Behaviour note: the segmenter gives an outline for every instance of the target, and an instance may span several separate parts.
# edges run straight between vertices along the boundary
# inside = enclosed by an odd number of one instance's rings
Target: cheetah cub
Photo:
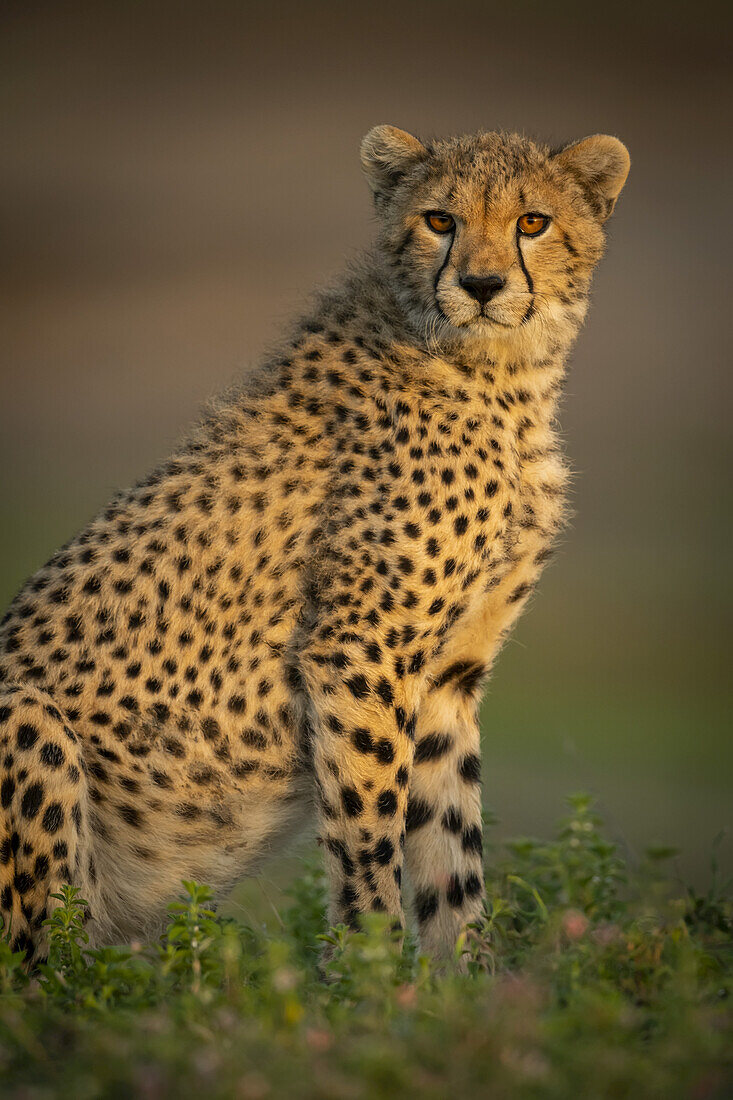
[[[77,885],[91,905],[88,929],[93,944],[155,935],[183,877],[207,881],[222,893],[279,846],[315,809],[330,876],[330,921],[352,924],[366,911],[385,911],[401,921],[403,866],[409,876],[423,949],[437,958],[451,957],[461,928],[481,914],[483,889],[478,698],[495,654],[531,592],[563,521],[566,470],[554,424],[567,354],[586,312],[592,272],[603,251],[604,227],[628,174],[629,154],[616,138],[596,135],[555,150],[513,134],[489,133],[425,143],[394,127],[378,126],[362,142],[361,160],[377,209],[378,241],[354,269],[323,295],[255,374],[216,404],[168,461],[113,502],[26,583],[0,628],[0,909],[13,941],[32,961],[44,956],[43,923],[63,882]]]

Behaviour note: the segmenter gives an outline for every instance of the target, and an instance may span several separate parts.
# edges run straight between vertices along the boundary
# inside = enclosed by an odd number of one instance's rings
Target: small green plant
[[[64,977],[73,975],[84,968],[84,945],[88,943],[88,936],[84,928],[85,918],[89,907],[87,901],[80,896],[80,892],[75,886],[63,885],[60,893],[51,894],[51,899],[61,902],[52,912],[51,916],[43,922],[48,932],[49,950],[49,967]]]
[[[174,985],[181,989],[186,989],[198,996],[208,987],[217,985],[222,980],[222,925],[209,905],[214,894],[209,887],[185,880],[183,884],[187,897],[168,905],[170,920],[164,935],[161,953],[164,974],[173,980]]]
[[[145,1004],[151,969],[143,956],[126,947],[88,948],[89,938],[84,926],[89,906],[77,888],[66,885],[51,897],[60,903],[44,923],[48,938],[48,961],[40,967],[39,986],[48,998],[59,1004],[72,1004],[97,1011],[129,1003]]]

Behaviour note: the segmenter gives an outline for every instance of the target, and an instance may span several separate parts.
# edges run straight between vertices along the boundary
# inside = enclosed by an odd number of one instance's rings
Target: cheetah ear
[[[630,166],[630,156],[625,146],[615,137],[600,134],[589,137],[565,147],[555,157],[556,161],[577,178],[603,221],[609,217],[626,180]]]
[[[408,133],[395,127],[387,125],[379,125],[370,130],[362,141],[360,151],[362,167],[377,203],[382,202],[404,174],[427,155],[427,149],[420,141]]]

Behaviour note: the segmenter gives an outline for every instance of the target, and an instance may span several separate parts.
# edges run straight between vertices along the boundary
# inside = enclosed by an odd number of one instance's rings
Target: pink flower
[[[587,930],[589,925],[589,920],[581,911],[572,909],[566,911],[563,915],[561,928],[569,940],[578,940],[582,938]]]
[[[312,1049],[320,1053],[329,1050],[333,1042],[333,1038],[332,1034],[324,1029],[308,1028],[305,1034],[306,1043]]]
[[[417,995],[416,986],[409,984],[403,984],[396,990],[396,1001],[398,1006],[403,1009],[410,1009],[415,1006],[417,999]]]

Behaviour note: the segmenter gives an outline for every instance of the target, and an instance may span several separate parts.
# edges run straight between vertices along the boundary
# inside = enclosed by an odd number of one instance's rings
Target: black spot
[[[40,753],[41,760],[46,766],[54,768],[60,767],[65,762],[65,755],[61,747],[52,743],[45,743],[42,747]]]
[[[47,855],[39,855],[36,859],[34,865],[34,876],[36,880],[41,881],[46,877],[49,871],[49,861]]]
[[[481,893],[482,889],[482,885],[481,880],[476,873],[471,873],[466,878],[464,884],[464,888],[466,896],[473,897]]]
[[[33,725],[29,723],[21,723],[18,727],[16,735],[16,742],[19,749],[23,750],[27,750],[33,747],[38,739],[39,735],[37,728]]]
[[[379,796],[377,800],[377,806],[379,814],[383,816],[392,816],[396,813],[397,807],[397,798],[395,792],[391,790],[385,790]]]
[[[447,667],[434,681],[434,688],[439,689],[454,680],[457,689],[468,695],[472,694],[478,687],[481,680],[487,671],[485,665],[479,662],[465,661],[458,661]]]
[[[464,891],[462,885],[458,876],[454,874],[450,878],[446,893],[447,900],[450,906],[454,908],[458,908],[463,904],[464,898]]]
[[[394,846],[388,838],[383,837],[376,844],[374,850],[374,858],[379,865],[386,866],[390,862],[394,855]]]
[[[348,817],[358,817],[363,811],[363,802],[361,797],[354,787],[344,787],[341,791],[341,798],[343,806]]]
[[[408,668],[411,675],[419,673],[424,663],[424,654],[422,650],[417,650],[412,656]]]
[[[347,882],[343,885],[340,896],[340,903],[350,911],[348,912],[353,912],[353,906],[357,899],[356,891],[353,885]]]
[[[258,761],[250,760],[240,761],[232,765],[232,773],[238,778],[243,778],[258,770],[260,766]]]
[[[444,814],[442,820],[442,824],[445,829],[451,833],[456,834],[460,832],[462,827],[462,818],[457,808],[451,805]]]
[[[481,765],[480,758],[474,754],[467,754],[461,761],[459,767],[459,773],[466,782],[473,783],[479,783],[481,780]]]
[[[481,828],[477,825],[474,825],[465,830],[462,836],[462,846],[465,851],[481,854],[483,849]]]
[[[522,583],[511,593],[507,600],[507,602],[511,604],[519,601],[530,592],[532,586],[528,583]]]
[[[436,891],[428,889],[417,892],[415,899],[415,908],[417,919],[421,924],[427,922],[430,918],[434,916],[438,909],[438,896]]]
[[[179,816],[185,820],[190,821],[196,820],[201,814],[201,807],[193,803],[182,803],[177,806],[175,812]]]
[[[209,717],[202,719],[201,727],[204,738],[208,741],[213,741],[218,739],[221,734],[221,730],[218,722],[214,718]]]
[[[47,833],[52,834],[57,833],[64,823],[64,814],[62,806],[59,802],[54,802],[49,805],[45,811],[42,821],[43,828]]]
[[[93,777],[101,782],[108,782],[109,778],[106,770],[102,764],[96,760],[90,762],[88,766],[88,771]]]
[[[394,697],[392,686],[386,678],[381,678],[376,685],[375,690],[385,704],[390,705],[392,704]]]
[[[428,735],[418,742],[415,751],[414,761],[416,764],[436,760],[445,755],[452,747],[453,743],[451,737],[447,734],[437,733],[433,733]]]
[[[411,798],[408,802],[406,818],[406,828],[407,832],[413,831],[425,825],[433,818],[434,810],[428,803],[423,800],[415,798]]]
[[[23,895],[31,890],[34,884],[33,876],[26,872],[16,873],[14,877],[13,886],[18,894]]]
[[[394,746],[387,738],[382,738],[376,742],[374,751],[377,759],[380,764],[387,765],[394,761]]]
[[[261,751],[267,748],[268,744],[268,740],[266,736],[255,728],[249,727],[242,730],[240,734],[240,739],[245,745]]]
[[[21,804],[21,811],[24,817],[31,819],[36,817],[43,802],[44,794],[44,789],[42,783],[34,783],[27,788],[23,796]]]
[[[142,816],[137,808],[130,804],[121,804],[116,807],[120,816],[127,824],[138,829],[142,824]]]
[[[325,842],[328,849],[335,856],[340,859],[345,876],[353,876],[355,869],[353,862],[349,856],[345,846],[340,840],[328,837]]]
[[[9,776],[4,779],[1,787],[0,788],[0,801],[3,808],[7,808],[9,806],[15,791],[15,781]]]
[[[355,698],[360,700],[366,697],[369,693],[369,684],[363,674],[358,674],[346,681],[346,685],[354,696]]]
[[[352,734],[352,742],[354,746],[360,753],[367,754],[373,751],[375,747],[371,736],[368,730],[363,728],[356,728]]]

